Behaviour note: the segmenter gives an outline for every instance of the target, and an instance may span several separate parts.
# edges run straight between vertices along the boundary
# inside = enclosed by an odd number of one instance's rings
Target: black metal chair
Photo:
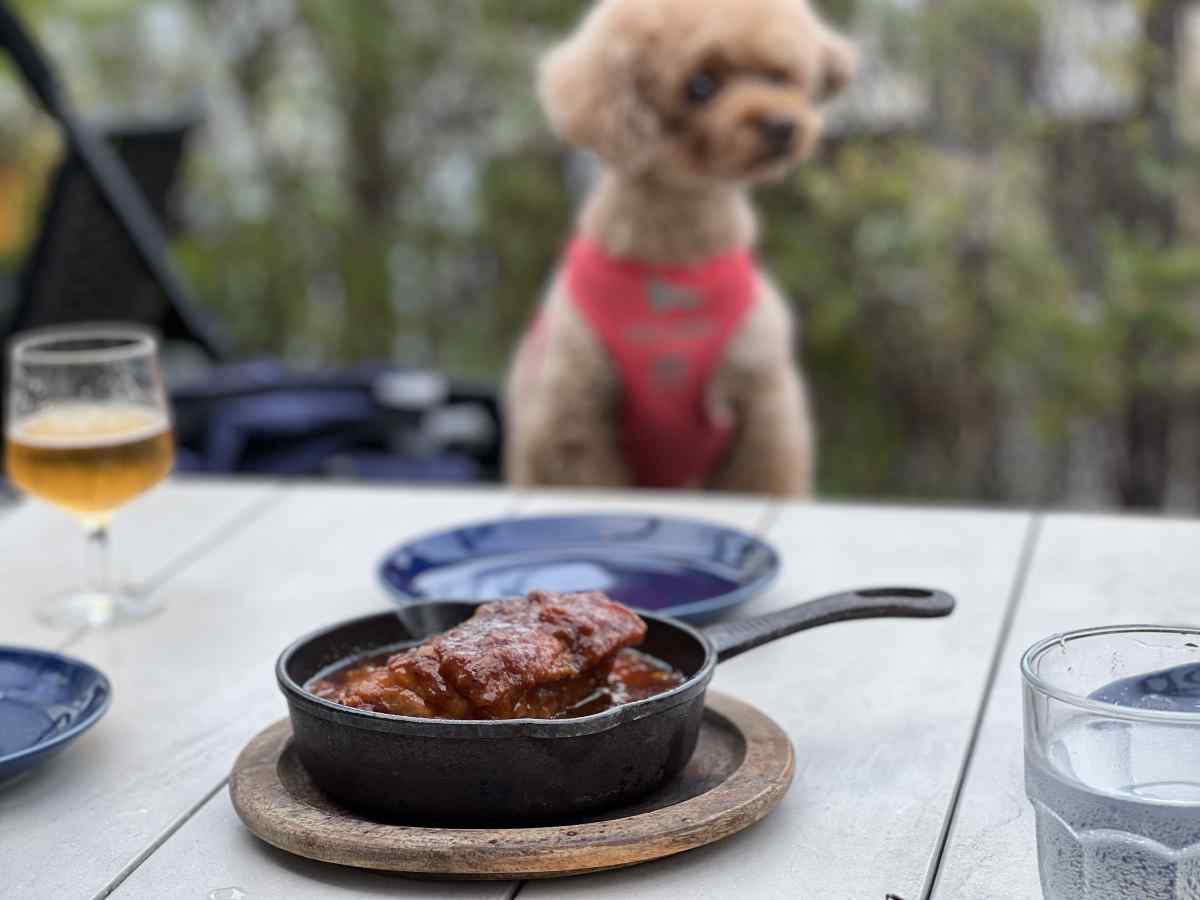
[[[497,478],[499,471],[499,404],[490,386],[452,385],[447,379],[380,366],[312,376],[293,374],[279,363],[267,360],[206,368],[190,384],[170,378],[181,469],[199,472],[252,472],[302,476],[327,475],[375,480],[460,481]],[[4,0],[0,0],[0,50],[9,51],[34,95],[61,127],[67,150],[52,187],[40,234],[20,278],[15,308],[0,328],[0,338],[27,328],[73,322],[119,319],[154,326],[168,344],[193,343],[215,362],[227,356],[224,341],[189,294],[171,263],[162,222],[170,220],[168,200],[195,117],[160,125],[114,130],[102,135],[78,117],[46,57]]]
[[[170,301],[142,263],[125,229],[119,224],[76,155],[67,152],[54,176],[39,233],[19,275],[14,306],[0,333],[0,339],[31,328],[87,321],[134,321],[157,329],[165,340],[193,344],[214,360],[224,357],[224,344],[201,310]],[[128,169],[159,221],[170,223],[170,195],[181,167],[188,133],[196,123],[196,117],[184,117],[175,121],[108,129],[102,135]]]
[[[495,481],[500,475],[500,409],[493,387],[454,381],[439,374],[387,365],[367,365],[319,373],[292,372],[278,362],[262,360],[218,367],[200,382],[177,386],[172,393],[180,466],[183,471],[229,474],[243,472],[279,476],[334,477],[372,481],[413,482],[454,482]]]
[[[0,49],[9,52],[32,93],[60,127],[66,151],[54,182],[41,233],[20,279],[15,309],[0,331],[0,337],[35,326],[99,320],[132,320],[158,328],[167,340],[186,340],[198,346],[213,360],[224,356],[225,346],[216,329],[190,297],[170,258],[163,229],[169,191],[179,169],[186,134],[196,120],[193,116],[159,127],[123,129],[103,136],[77,115],[49,60],[16,15],[0,0]]]

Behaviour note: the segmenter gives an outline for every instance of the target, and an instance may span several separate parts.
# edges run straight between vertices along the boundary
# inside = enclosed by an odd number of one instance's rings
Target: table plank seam
[[[995,684],[1004,660],[1004,654],[1011,636],[1020,604],[1025,591],[1045,522],[1045,514],[1035,513],[1028,524],[1004,616],[983,689],[981,700],[972,723],[971,732],[946,813],[935,854],[930,866],[922,894],[922,900],[933,900],[947,849],[976,750]]]
[[[179,830],[211,800],[227,786],[228,777],[224,777],[217,785],[190,808],[186,810],[172,822],[146,847],[133,859],[96,894],[94,900],[104,900],[120,887],[124,881]]]
[[[144,582],[142,589],[148,592],[159,590],[168,582],[252,524],[284,500],[294,490],[289,487],[275,486],[266,495],[252,502],[228,519],[217,525],[207,534],[182,552]]]
[[[778,499],[770,499],[764,506],[763,510],[757,515],[750,529],[756,536],[763,536],[774,527],[782,515],[783,505]],[[525,490],[514,491],[512,504],[508,514],[513,517],[520,517],[525,515],[525,511],[536,503],[537,497],[536,492]],[[524,879],[514,883],[505,900],[516,900],[528,882]]]
[[[259,498],[213,528],[211,532],[203,536],[195,543],[183,549],[142,583],[140,588],[148,593],[159,590],[171,579],[242,530],[283,499],[289,489],[276,486],[266,496]],[[91,634],[91,629],[84,627],[71,632],[52,647],[57,652],[65,652]]]
[[[170,581],[257,521],[282,502],[292,492],[290,487],[274,485],[264,496],[257,498],[217,525],[198,540],[175,556],[144,582],[144,589],[148,591],[160,590]],[[166,829],[145,847],[104,886],[96,896],[96,900],[108,897],[139,867],[176,832],[226,786],[228,778],[223,778],[217,785],[168,825]],[[69,636],[59,649],[65,648],[87,636],[91,631],[84,629]]]
[[[267,494],[248,504],[228,519],[216,526],[204,537],[178,555],[145,582],[147,590],[159,590],[169,582],[281,504],[294,490],[289,486],[274,485]],[[96,900],[108,897],[153,854],[225,787],[228,781],[226,776],[196,803],[186,810],[112,878],[96,896]],[[71,637],[78,639],[89,633],[85,630]]]
[[[227,530],[215,529],[208,541],[202,541],[189,551],[182,554],[154,578],[155,589],[160,588],[168,580],[183,572],[202,557],[216,549],[239,531],[243,530],[280,505],[295,489],[289,486],[277,486],[271,493],[251,504],[221,527]],[[228,776],[224,776],[215,787],[205,793],[199,801],[186,810],[146,847],[135,856],[96,896],[93,900],[103,900],[108,897],[210,802],[214,801],[228,785]],[[523,500],[531,496],[525,492],[508,492],[504,515],[516,516]],[[518,885],[514,883],[512,891],[506,900],[513,900]]]
[[[750,529],[751,533],[764,538],[780,520],[786,505],[777,498],[770,498],[765,504],[763,509],[756,517]],[[512,516],[520,516],[523,508],[535,501],[532,493],[525,491],[519,491],[514,498]],[[516,900],[529,882],[525,880],[519,880],[513,885],[505,900]]]
[[[967,721],[975,695],[968,695],[960,722],[960,731],[966,725],[970,737],[966,750],[958,760],[951,754],[946,770],[958,769],[958,781],[952,785],[951,801],[944,816],[941,833],[936,836],[936,857],[925,877],[930,887],[927,898],[936,885],[936,880],[954,823],[953,814],[960,800],[969,767],[974,755],[986,704],[997,676],[996,664],[1002,647],[1011,639],[1009,632],[1025,590],[1026,573],[1032,568],[1032,558],[1040,538],[1040,517],[1029,516],[1012,522],[1012,536],[1020,541],[1019,548],[1006,541],[1004,557],[997,561],[999,595],[995,599],[1005,604],[1006,615],[1002,617],[991,668],[983,672],[988,683],[983,693],[983,703],[974,722]],[[228,784],[228,778],[222,777],[217,785],[176,818],[171,820],[130,859],[95,898],[101,900],[118,891],[127,891],[141,879],[128,880],[149,860],[171,859],[175,851],[168,849],[166,857],[156,856],[164,846],[176,848],[187,842],[190,832],[186,832],[170,844],[175,835],[212,803],[222,803],[221,794]],[[742,519],[756,534],[778,533],[791,505],[765,498]],[[514,517],[531,513],[543,496],[533,492],[507,491],[497,507],[504,511],[500,514]],[[189,554],[180,554],[172,564],[163,568],[163,581],[177,576],[227,540],[223,538],[206,549],[201,549],[195,559],[185,559]],[[291,487],[285,487],[270,498],[256,498],[263,508],[251,521],[272,510],[284,500],[284,495]],[[514,900],[524,895],[525,881],[514,881],[504,888],[506,900]],[[188,793],[194,797],[200,786],[195,784]],[[188,801],[185,796],[178,799],[180,807]],[[946,781],[954,775],[953,771],[945,771]],[[272,519],[279,514],[269,513]]]

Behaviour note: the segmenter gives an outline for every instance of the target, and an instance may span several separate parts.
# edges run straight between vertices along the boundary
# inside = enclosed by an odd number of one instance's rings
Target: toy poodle
[[[599,0],[575,33],[546,57],[540,73],[541,98],[559,136],[598,155],[604,165],[553,284],[518,352],[507,384],[507,473],[514,485],[702,488],[790,496],[810,494],[814,467],[813,434],[804,384],[795,364],[794,327],[787,303],[755,262],[756,220],[746,194],[750,186],[778,179],[812,154],[822,129],[821,104],[846,86],[856,67],[854,50],[802,0]]]

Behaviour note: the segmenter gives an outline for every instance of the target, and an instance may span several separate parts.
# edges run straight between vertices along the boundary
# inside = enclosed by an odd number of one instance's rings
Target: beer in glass
[[[134,326],[103,325],[50,329],[17,337],[12,348],[6,433],[6,464],[8,477],[21,490],[68,511],[83,524],[100,559],[100,572],[95,586],[58,598],[40,611],[42,619],[53,625],[66,628],[107,625],[144,617],[158,608],[153,599],[116,588],[109,572],[109,526],[113,512],[164,479],[172,467],[174,451],[169,415],[158,362],[157,342],[152,334]]]

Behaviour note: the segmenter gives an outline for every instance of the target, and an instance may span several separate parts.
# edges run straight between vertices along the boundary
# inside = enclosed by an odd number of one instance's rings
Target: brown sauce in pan
[[[601,712],[614,707],[649,698],[682,685],[687,679],[686,675],[658,658],[631,648],[625,648],[616,653],[606,677],[588,685],[586,692],[581,691],[579,700],[565,710],[550,717],[556,719],[576,718]],[[322,673],[307,684],[305,688],[315,695],[337,702],[347,686],[370,678],[372,674],[386,669],[389,659],[394,655],[394,651],[365,658],[359,657],[333,670]]]
[[[569,710],[559,718],[571,718],[594,714],[618,706],[652,697],[682,685],[688,679],[683,673],[658,658],[634,649],[627,648],[618,652],[608,676],[606,684],[591,697]]]

